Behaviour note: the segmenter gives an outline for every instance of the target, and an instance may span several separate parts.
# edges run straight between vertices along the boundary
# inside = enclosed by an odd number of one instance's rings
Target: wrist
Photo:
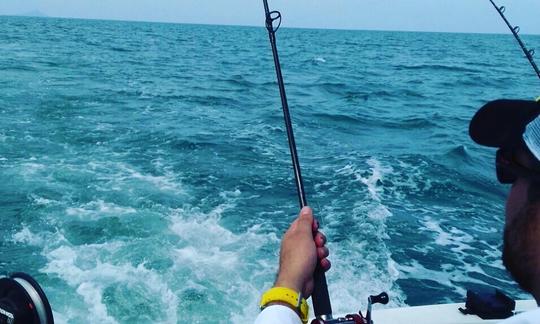
[[[293,290],[299,292],[304,292],[302,280],[300,280],[284,275],[280,273],[277,278],[274,284],[274,287],[282,287],[289,288]]]

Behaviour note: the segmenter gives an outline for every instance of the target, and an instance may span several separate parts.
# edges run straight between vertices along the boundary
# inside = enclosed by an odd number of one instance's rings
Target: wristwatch
[[[261,299],[260,306],[261,310],[267,307],[268,304],[275,302],[287,304],[297,311],[301,319],[304,324],[308,322],[308,317],[309,307],[306,300],[302,296],[301,292],[297,292],[292,289],[284,287],[275,287],[270,289],[263,294]]]

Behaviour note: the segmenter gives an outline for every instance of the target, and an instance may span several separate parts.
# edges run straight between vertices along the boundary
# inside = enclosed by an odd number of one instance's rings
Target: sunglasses
[[[509,150],[499,149],[496,153],[496,169],[498,181],[504,184],[511,184],[515,182],[518,177],[524,177],[536,181],[540,181],[540,171],[531,169],[519,163],[516,158],[513,151]]]

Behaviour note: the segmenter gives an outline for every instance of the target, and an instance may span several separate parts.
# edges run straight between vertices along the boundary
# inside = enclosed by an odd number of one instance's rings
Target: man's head
[[[487,104],[478,111],[471,121],[469,132],[472,139],[482,145],[498,148],[496,156],[497,177],[501,183],[513,184],[506,203],[506,221],[504,233],[503,261],[506,267],[523,289],[533,294],[540,304],[540,115],[540,102],[516,100],[497,100]]]

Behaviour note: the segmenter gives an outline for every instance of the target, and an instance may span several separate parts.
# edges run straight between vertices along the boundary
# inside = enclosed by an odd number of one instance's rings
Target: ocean
[[[264,28],[13,17],[0,16],[0,168],[0,273],[23,271],[34,275],[49,297],[57,323],[250,323],[257,316],[259,295],[274,283],[280,238],[299,211],[268,35]],[[515,298],[528,298],[509,277],[500,261],[504,203],[508,188],[495,181],[494,150],[475,145],[468,137],[468,124],[475,111],[487,101],[502,98],[533,99],[540,94],[540,83],[511,35],[322,30],[281,28],[276,34],[308,200],[328,237],[333,267],[327,275],[334,314],[344,314],[366,308],[368,294],[389,293],[391,307],[464,301],[466,289],[488,285],[499,288]],[[540,36],[522,36],[529,47],[540,48]]]

